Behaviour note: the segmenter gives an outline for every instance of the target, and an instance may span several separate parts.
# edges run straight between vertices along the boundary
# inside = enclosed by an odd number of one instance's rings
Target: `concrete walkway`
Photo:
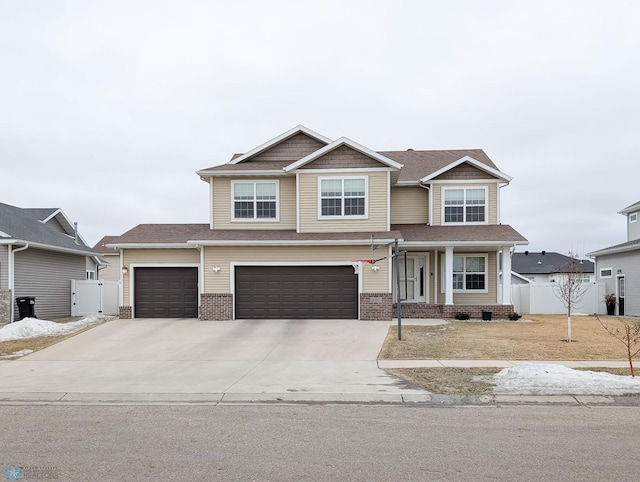
[[[446,367],[463,368],[467,367],[482,368],[488,367],[507,368],[527,363],[542,364],[552,364],[561,365],[570,368],[629,368],[629,361],[594,360],[574,361],[562,361],[554,360],[550,361],[530,360],[378,360],[378,365],[380,369],[403,368],[441,368]]]

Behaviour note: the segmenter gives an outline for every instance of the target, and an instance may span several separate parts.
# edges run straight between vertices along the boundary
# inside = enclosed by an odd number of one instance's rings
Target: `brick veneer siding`
[[[394,315],[392,299],[392,293],[360,293],[360,320],[381,320],[383,321],[392,320]]]
[[[233,319],[233,295],[229,293],[202,293],[200,296],[200,320],[212,320],[216,321],[231,320]]]
[[[406,318],[441,318],[454,319],[456,314],[461,313],[469,314],[471,318],[478,319],[482,319],[482,312],[487,311],[492,313],[492,319],[507,319],[509,314],[513,312],[513,305],[440,305],[420,303],[407,303],[402,305],[402,316]],[[393,304],[394,314],[398,306]]]
[[[119,309],[119,318],[122,319],[131,319],[132,317],[132,307],[130,306],[120,306]]]
[[[10,322],[11,310],[11,290],[0,290],[0,325],[5,324]]]

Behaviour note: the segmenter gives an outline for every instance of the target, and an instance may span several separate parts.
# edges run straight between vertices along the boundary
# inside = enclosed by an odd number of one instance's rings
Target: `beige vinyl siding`
[[[296,185],[295,176],[288,177],[275,178],[246,179],[247,181],[278,180],[279,186],[279,221],[232,221],[233,213],[233,202],[231,194],[231,185],[233,180],[241,181],[245,179],[239,178],[220,177],[213,178],[213,215],[214,229],[244,229],[253,230],[257,229],[296,230]]]
[[[86,257],[64,253],[29,248],[26,250],[15,253],[15,291],[13,295],[16,320],[19,314],[15,298],[23,296],[35,296],[35,313],[38,318],[52,320],[71,316],[71,279],[86,280]]]
[[[123,265],[131,267],[131,265],[152,265],[159,266],[169,264],[173,264],[177,265],[184,264],[200,264],[200,253],[198,249],[162,249],[128,249],[123,251]],[[123,306],[130,306],[130,290],[131,268],[128,275],[123,277]]]
[[[493,304],[497,303],[497,293],[498,289],[497,282],[497,266],[496,262],[497,256],[497,252],[491,252],[487,253],[476,253],[479,255],[484,254],[488,255],[487,261],[488,265],[487,273],[488,293],[454,293],[453,297],[453,301],[455,305],[480,304]],[[443,269],[444,257],[443,253],[439,258],[439,285],[437,289],[437,303],[444,304],[445,300],[444,285],[442,277]],[[453,254],[473,254],[475,253],[463,252],[456,252]]]
[[[259,161],[288,160],[293,162],[303,158],[312,153],[325,146],[325,144],[302,133],[298,133],[292,137],[251,158],[252,161]]]
[[[231,262],[279,263],[286,264],[298,263],[303,264],[341,263],[348,264],[359,260],[371,258],[371,249],[367,246],[296,246],[238,247],[206,247],[204,254],[204,291],[212,293],[231,293]],[[372,270],[370,264],[363,264],[362,277],[362,286],[363,292],[388,292],[389,282],[389,265],[387,259],[376,264],[380,267],[377,272]],[[220,267],[220,272],[214,272],[213,267]]]
[[[428,207],[429,203],[429,190],[419,187],[404,187],[400,188],[396,187],[391,189],[391,224],[427,224],[429,221],[429,211]]]
[[[498,183],[466,184],[468,183],[460,184],[442,184],[434,183],[432,184],[433,198],[433,220],[432,225],[442,225],[442,208],[443,190],[446,188],[453,188],[460,187],[465,188],[486,187],[488,197],[487,201],[488,223],[493,225],[498,224]]]
[[[387,206],[388,176],[387,170],[375,171],[345,173],[299,173],[300,211],[300,232],[304,233],[317,232],[350,232],[383,231],[388,230],[387,221]],[[350,218],[348,217],[332,219],[319,219],[318,212],[318,181],[320,177],[324,178],[333,177],[337,178],[348,177],[364,177],[368,178],[367,187],[367,194],[368,214],[367,219]]]
[[[102,258],[109,263],[109,265],[100,269],[98,275],[100,280],[109,281],[119,281],[121,275],[119,255],[102,255]]]

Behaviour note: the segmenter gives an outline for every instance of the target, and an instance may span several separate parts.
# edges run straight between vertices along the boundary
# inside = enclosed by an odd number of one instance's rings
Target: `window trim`
[[[317,183],[317,216],[318,220],[325,220],[346,219],[350,220],[355,219],[368,219],[369,191],[368,187],[369,181],[369,176],[319,176]],[[364,180],[364,214],[360,215],[344,215],[344,180]],[[339,215],[322,215],[322,182],[326,180],[338,180],[342,181],[341,210],[343,214]]]
[[[629,215],[629,221],[630,223],[634,223],[637,222],[638,214],[639,213],[635,212]]]
[[[599,278],[602,279],[609,279],[613,278],[613,269],[612,267],[608,267],[606,268],[600,268],[599,271]],[[603,271],[608,271],[611,272],[607,275],[603,275]]]
[[[254,180],[232,180],[231,183],[230,195],[231,201],[231,222],[246,222],[255,223],[268,222],[280,222],[279,181],[278,179],[264,180]],[[257,218],[256,215],[257,214],[255,194],[257,184],[274,184],[276,188],[276,198],[275,200],[276,206],[275,210],[277,215],[273,218]],[[254,200],[253,198],[254,208],[254,218],[235,218],[235,184],[253,184]]]
[[[458,185],[454,186],[443,186],[441,190],[441,225],[485,225],[489,224],[489,191],[488,186],[469,186]],[[465,220],[461,222],[453,222],[445,220],[445,213],[446,209],[445,200],[445,192],[449,190],[463,190],[464,194],[464,202],[461,206],[463,207],[463,213]],[[466,221],[466,208],[472,205],[467,205],[466,201],[467,197],[467,190],[471,189],[480,189],[484,190],[484,200],[485,216],[484,221]]]
[[[481,257],[485,259],[484,267],[485,285],[485,289],[467,289],[466,287],[462,289],[453,289],[453,293],[476,294],[485,294],[489,292],[489,253],[455,253],[453,257],[462,257],[466,259],[468,257]],[[445,255],[443,253],[441,261],[441,278],[443,281],[441,284],[441,293],[446,293],[446,266]],[[462,264],[466,267],[466,261]],[[466,286],[466,282],[463,277],[464,282]]]

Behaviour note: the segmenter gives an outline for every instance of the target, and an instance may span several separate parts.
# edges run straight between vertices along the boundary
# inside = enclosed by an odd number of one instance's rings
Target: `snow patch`
[[[564,394],[581,395],[615,395],[640,393],[640,377],[620,376],[603,372],[583,371],[571,369],[562,365],[525,363],[514,367],[507,368],[492,376],[478,378],[495,384],[493,391],[496,394],[558,395]]]
[[[33,318],[25,318],[19,321],[5,325],[0,330],[0,342],[41,337],[44,336],[58,336],[73,333],[93,324],[108,320],[109,317],[98,315],[91,315],[77,321],[65,323],[60,323]]]

